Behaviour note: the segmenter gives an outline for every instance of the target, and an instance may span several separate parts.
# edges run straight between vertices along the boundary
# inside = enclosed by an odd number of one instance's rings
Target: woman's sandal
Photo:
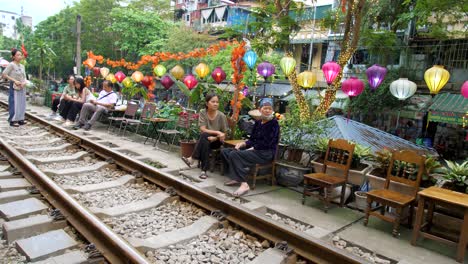
[[[189,158],[183,157],[182,158],[182,159],[186,165],[190,168],[192,168],[192,165],[188,159]]]
[[[206,173],[207,172],[202,172],[199,177],[201,179],[207,179],[208,177]]]

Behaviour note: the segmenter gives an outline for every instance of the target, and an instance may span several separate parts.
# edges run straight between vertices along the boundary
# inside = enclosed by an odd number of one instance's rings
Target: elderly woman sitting
[[[241,185],[234,193],[234,196],[241,196],[247,193],[250,189],[250,188],[247,182],[247,176],[251,167],[256,164],[266,163],[272,160],[275,155],[280,133],[280,128],[278,123],[273,114],[273,101],[269,98],[263,98],[260,103],[260,119],[255,122],[250,139],[245,142],[237,144],[234,148],[227,148],[222,150],[222,156],[224,160],[226,168],[228,169],[228,176],[231,180],[224,184],[228,186]]]

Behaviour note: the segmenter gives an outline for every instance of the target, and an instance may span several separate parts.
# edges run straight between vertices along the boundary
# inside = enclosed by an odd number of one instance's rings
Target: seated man
[[[111,109],[115,104],[117,100],[117,95],[112,89],[111,82],[106,79],[103,83],[103,89],[96,100],[90,100],[90,102],[84,104],[81,110],[80,115],[79,121],[77,123],[74,127],[74,129],[78,129],[82,127],[86,130],[90,130],[92,126],[98,120],[99,116],[103,113],[107,113],[109,109]]]

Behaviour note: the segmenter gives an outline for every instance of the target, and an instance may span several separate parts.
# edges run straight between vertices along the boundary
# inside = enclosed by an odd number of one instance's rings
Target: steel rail
[[[66,218],[86,239],[95,244],[106,259],[112,263],[149,263],[139,252],[111,230],[98,218],[84,208],[66,192],[15,149],[0,138],[0,146],[8,159],[33,185],[37,187],[48,201],[54,206],[59,209]]]
[[[61,127],[50,123],[34,115],[27,113],[29,118],[49,127],[60,134],[68,135],[68,137],[75,138],[77,143],[83,147],[94,151],[99,155],[105,158],[110,158],[114,160],[116,164],[131,171],[138,171],[148,180],[164,188],[172,187],[176,191],[177,195],[210,211],[220,210],[226,217],[226,219],[264,238],[274,242],[285,241],[297,254],[314,263],[362,263],[363,259],[359,258],[344,250],[339,249],[319,239],[304,235],[303,232],[281,226],[265,216],[228,200],[223,200],[208,192],[196,186],[194,186],[168,173],[159,170],[138,160],[135,160],[107,147],[83,137],[73,132],[68,131]]]

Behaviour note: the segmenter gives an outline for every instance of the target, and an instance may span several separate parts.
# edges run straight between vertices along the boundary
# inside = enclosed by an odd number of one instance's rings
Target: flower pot
[[[367,193],[362,191],[356,191],[355,193],[354,191],[355,197],[355,204],[357,209],[364,211],[367,207]]]
[[[351,169],[349,170],[348,183],[361,186],[365,179],[365,176],[367,173],[371,168],[371,166],[366,165],[365,169],[359,170],[355,170]],[[334,176],[342,177],[343,176],[342,172],[343,171],[336,168],[328,166],[327,170],[327,174]],[[318,160],[316,160],[311,161],[311,162],[314,168],[315,172],[322,172],[323,168],[323,163],[316,161]]]
[[[182,157],[190,157],[192,154],[194,150],[196,143],[196,141],[180,141],[180,153]]]

